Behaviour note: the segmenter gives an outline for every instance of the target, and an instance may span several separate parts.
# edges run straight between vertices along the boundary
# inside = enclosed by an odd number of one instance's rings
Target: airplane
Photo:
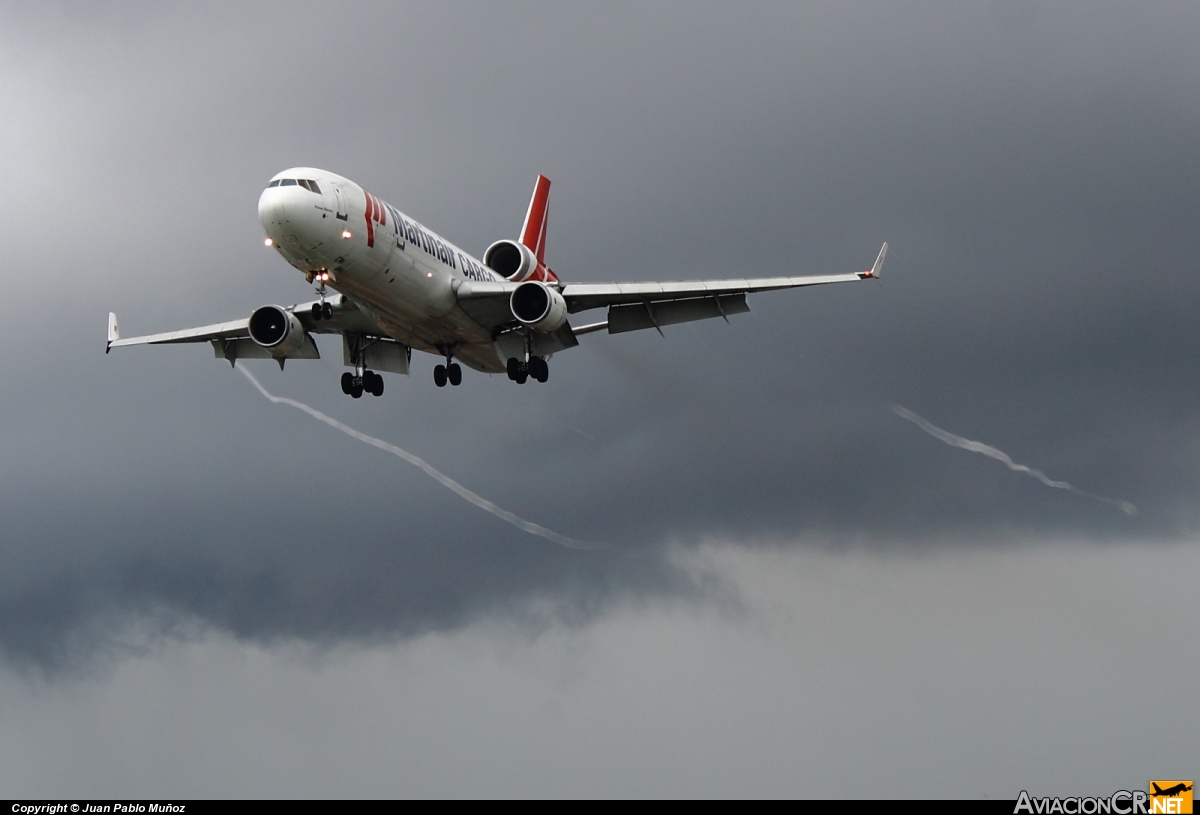
[[[578,345],[578,337],[601,330],[614,334],[669,325],[748,312],[746,294],[816,285],[878,279],[888,248],[885,242],[872,268],[863,272],[818,276],[769,277],[670,282],[564,283],[545,263],[550,180],[539,174],[518,240],[497,240],[477,259],[347,178],[312,167],[295,167],[274,175],[259,197],[258,215],[270,246],[316,287],[317,300],[285,307],[271,304],[258,307],[246,318],[160,334],[121,338],[116,315],[110,312],[106,350],[140,344],[211,343],[216,356],[236,365],[236,359],[275,359],[282,370],[286,360],[320,358],[313,334],[341,334],[346,371],[340,379],[343,392],[358,400],[365,392],[381,397],[385,385],[379,371],[408,375],[413,349],[445,359],[433,369],[437,387],[460,385],[463,365],[484,373],[505,373],[512,382],[547,381],[551,355]],[[571,315],[603,307],[606,319],[572,326]]]
[[[1161,789],[1155,782],[1150,782],[1154,789],[1150,796],[1154,797],[1173,797],[1183,792],[1192,790],[1193,787],[1185,782],[1178,783],[1166,789]]]

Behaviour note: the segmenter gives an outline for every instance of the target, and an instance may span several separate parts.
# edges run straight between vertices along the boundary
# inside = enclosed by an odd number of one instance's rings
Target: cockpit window
[[[317,194],[321,194],[321,190],[315,181],[308,179],[277,179],[272,181],[268,184],[268,188],[279,186],[300,186]]]

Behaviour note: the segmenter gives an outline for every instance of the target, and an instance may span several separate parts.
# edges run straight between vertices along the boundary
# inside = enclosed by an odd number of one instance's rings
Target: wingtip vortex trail
[[[240,371],[263,396],[273,403],[291,406],[358,440],[396,456],[419,468],[429,476],[474,505],[526,532],[546,539],[568,548],[584,550],[607,549],[608,545],[580,541],[561,534],[535,523],[527,521],[480,496],[439,471],[423,459],[397,446],[357,430],[300,401],[271,394],[244,365],[235,369]]]
[[[1053,480],[1040,470],[1017,463],[1009,456],[999,449],[985,443],[961,437],[937,427],[920,416],[898,404],[892,403],[891,408],[894,413],[916,425],[926,433],[951,446],[981,454],[1002,462],[1011,470],[1023,473],[1038,480],[1046,486],[1065,490],[1083,497],[1113,506],[1131,517],[1138,515],[1137,507],[1128,501],[1106,497],[1082,490],[1064,481]]]

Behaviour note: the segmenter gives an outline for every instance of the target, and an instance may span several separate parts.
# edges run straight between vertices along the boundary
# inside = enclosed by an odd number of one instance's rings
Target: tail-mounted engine
[[[494,271],[513,282],[536,281],[557,282],[559,278],[538,259],[534,252],[522,243],[509,240],[502,240],[494,243],[485,251],[483,258],[485,264]]]
[[[540,281],[527,281],[516,288],[510,298],[510,308],[515,318],[523,324],[536,330],[544,332],[553,332],[563,325],[567,318],[567,304],[561,294],[555,289]]]
[[[276,357],[284,358],[296,353],[305,343],[305,333],[303,327],[295,314],[275,305],[268,305],[256,309],[250,317],[248,327],[250,335],[253,341]]]

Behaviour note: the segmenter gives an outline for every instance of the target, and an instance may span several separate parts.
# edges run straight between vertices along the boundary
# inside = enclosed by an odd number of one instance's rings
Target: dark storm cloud
[[[9,654],[55,665],[142,615],[187,627],[197,620],[255,640],[389,637],[445,627],[541,601],[578,620],[619,596],[698,590],[664,558],[664,540],[789,539],[807,533],[906,542],[1052,532],[1108,539],[1175,536],[1196,524],[1195,325],[1200,105],[1194,85],[1200,13],[1192,6],[1031,5],[502,7],[493,5],[207,8],[200,12],[117,6],[2,13],[0,159],[12,184],[0,220],[16,306],[5,324],[3,469],[5,544],[0,554],[0,641]],[[619,542],[622,553],[559,552],[444,494],[395,461],[268,403],[200,347],[98,352],[106,310],[116,309],[128,333],[198,324],[309,296],[303,282],[262,246],[254,205],[265,178],[292,164],[321,165],[349,177],[474,252],[516,231],[536,172],[554,179],[548,260],[567,281],[852,271],[869,265],[883,239],[893,245],[882,283],[755,296],[751,315],[639,335],[595,336],[553,360],[551,382],[541,388],[473,374],[454,392],[432,388],[426,358],[382,400],[352,404],[337,392],[338,348],[326,343],[322,362],[263,373],[267,386],[416,453],[484,497],[573,538]],[[1139,506],[1134,520],[1003,471],[916,434],[887,408],[897,401],[957,435],[985,439],[1032,467]]]

